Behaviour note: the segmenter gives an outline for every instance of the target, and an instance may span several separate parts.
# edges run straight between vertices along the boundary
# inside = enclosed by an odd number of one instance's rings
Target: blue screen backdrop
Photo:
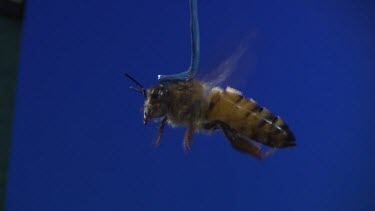
[[[157,75],[178,73],[188,68],[190,60],[189,11],[188,1],[145,0],[131,1],[80,1],[34,0],[27,2],[24,24],[20,64],[6,205],[6,211],[77,210],[295,210],[375,210],[375,137],[374,133],[375,117],[374,73],[375,67],[375,8],[369,1],[296,1],[202,0],[198,1],[201,37],[201,64],[197,77],[215,72],[215,67],[234,53],[239,44],[246,40],[247,50],[234,73],[222,86],[231,85],[284,118],[296,135],[297,147],[281,150],[261,161],[233,150],[222,133],[195,134],[192,152],[186,153],[182,150],[183,128],[166,127],[160,148],[152,148],[158,124],[142,125],[143,97],[127,88],[132,84],[122,75],[126,71],[147,87],[157,83]]]

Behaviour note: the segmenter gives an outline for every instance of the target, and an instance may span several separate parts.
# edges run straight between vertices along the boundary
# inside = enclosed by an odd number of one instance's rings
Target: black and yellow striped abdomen
[[[213,88],[208,95],[209,105],[207,109],[206,117],[208,121],[219,121],[224,123],[244,136],[268,146],[278,148],[293,146],[295,146],[295,137],[285,122],[279,117],[271,113],[268,109],[261,107],[254,101],[246,98],[238,91],[228,87],[225,91],[218,88]]]

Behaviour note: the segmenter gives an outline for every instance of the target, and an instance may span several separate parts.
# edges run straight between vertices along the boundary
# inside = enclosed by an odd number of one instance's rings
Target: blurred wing
[[[203,78],[203,81],[206,81],[208,86],[211,87],[219,86],[220,85],[228,79],[237,68],[239,63],[239,62],[247,50],[248,48],[248,43],[246,42],[242,42],[235,50],[233,54],[218,65],[214,70],[214,71],[209,74]]]

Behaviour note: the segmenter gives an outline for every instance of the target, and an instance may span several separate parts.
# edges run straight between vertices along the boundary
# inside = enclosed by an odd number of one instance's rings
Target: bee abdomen
[[[293,134],[285,122],[279,117],[271,113],[267,108],[261,107],[253,100],[245,98],[240,92],[231,88],[228,88],[224,91],[215,87],[209,95],[209,105],[207,115],[208,119],[224,122],[241,134],[249,138],[268,146],[278,148],[282,148],[291,146],[295,146],[295,139]]]
[[[280,148],[295,146],[295,138],[288,126],[280,117],[273,114],[267,109],[263,107],[262,111],[254,115],[259,115],[259,123],[255,125],[252,131],[248,134],[251,138],[271,147]]]

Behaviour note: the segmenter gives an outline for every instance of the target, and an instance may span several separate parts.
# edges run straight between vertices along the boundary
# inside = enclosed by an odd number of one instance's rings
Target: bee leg
[[[183,143],[183,147],[186,152],[190,150],[191,150],[192,144],[192,138],[195,131],[195,127],[193,126],[189,126],[187,130],[186,131]]]
[[[155,147],[158,147],[160,144],[161,135],[162,135],[164,127],[165,127],[167,121],[167,117],[165,116],[164,116],[158,128],[156,139],[155,144],[154,142]]]
[[[213,131],[217,129],[221,129],[220,125],[222,124],[218,121],[213,121],[215,122],[210,122],[203,125],[203,129],[210,131]]]
[[[232,147],[241,152],[249,154],[254,156],[260,160],[270,154],[262,152],[261,148],[253,143],[252,143],[245,138],[241,136],[238,132],[229,127],[230,126],[224,125],[226,126],[222,126],[222,128],[226,136],[229,140],[232,146]]]

